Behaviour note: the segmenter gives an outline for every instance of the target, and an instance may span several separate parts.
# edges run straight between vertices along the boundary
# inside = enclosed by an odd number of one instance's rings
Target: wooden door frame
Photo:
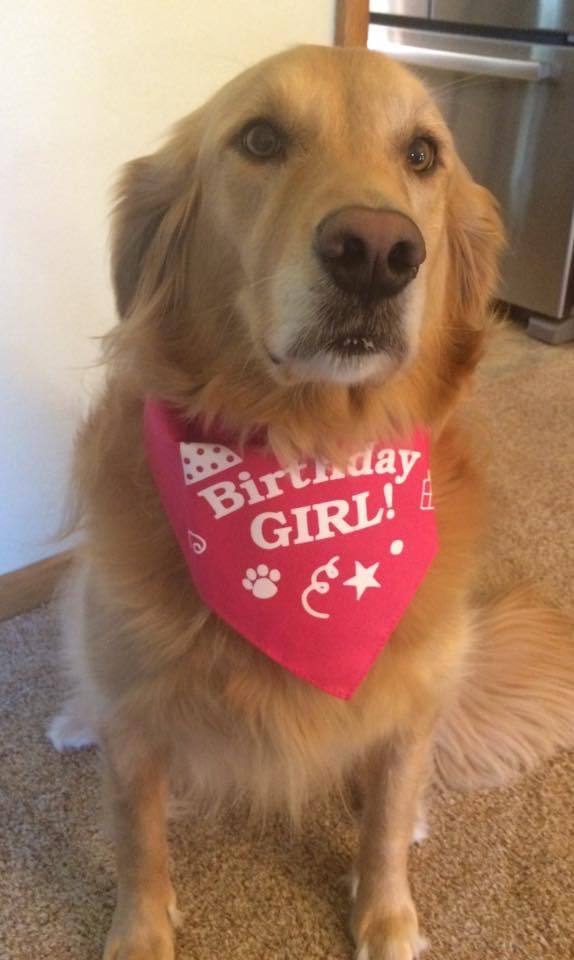
[[[368,37],[369,15],[369,0],[337,0],[336,11],[336,20],[335,41],[336,45],[347,46],[366,46]]]

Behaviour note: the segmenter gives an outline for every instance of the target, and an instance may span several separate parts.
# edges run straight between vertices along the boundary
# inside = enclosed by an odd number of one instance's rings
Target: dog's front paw
[[[62,712],[55,717],[46,731],[48,737],[55,749],[61,752],[72,750],[78,750],[93,746],[98,742],[94,730],[87,717],[83,715],[80,704],[74,700],[70,700],[64,706]]]
[[[143,905],[137,908],[126,909],[117,906],[104,949],[103,960],[174,960],[173,923],[177,912],[174,908],[163,909]]]
[[[400,909],[386,914],[380,910],[373,912],[363,920],[355,918],[354,925],[357,946],[355,960],[416,960],[427,947],[427,942],[419,933],[416,912],[411,903]]]

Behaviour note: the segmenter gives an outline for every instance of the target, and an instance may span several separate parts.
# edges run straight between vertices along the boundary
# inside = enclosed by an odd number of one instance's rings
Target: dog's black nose
[[[426,256],[425,244],[420,230],[412,220],[399,212],[359,207],[347,207],[330,214],[321,222],[316,231],[315,250],[325,269],[338,287],[346,292],[356,293],[371,298],[390,297],[400,292],[416,275]]]

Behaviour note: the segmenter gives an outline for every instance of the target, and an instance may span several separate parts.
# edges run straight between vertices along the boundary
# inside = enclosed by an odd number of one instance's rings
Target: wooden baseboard
[[[58,582],[69,564],[72,556],[72,551],[65,551],[57,555],[9,573],[0,576],[0,620],[5,620],[32,609],[36,607],[50,599]]]

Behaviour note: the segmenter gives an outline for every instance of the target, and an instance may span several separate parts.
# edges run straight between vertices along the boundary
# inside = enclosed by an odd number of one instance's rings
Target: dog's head
[[[428,420],[443,413],[463,376],[476,362],[502,234],[495,204],[486,190],[474,184],[457,156],[449,131],[425,87],[404,68],[382,55],[364,50],[303,47],[269,59],[240,75],[177,127],[171,140],[156,154],[129,164],[120,187],[113,240],[113,268],[119,313],[126,319],[119,340],[146,346],[136,366],[161,369],[164,379],[146,384],[187,405],[194,391],[205,407],[241,422],[272,423],[299,409],[298,433],[305,434],[318,415],[327,429],[330,410],[341,432],[346,408],[356,430],[362,410],[372,432],[376,420]]]

